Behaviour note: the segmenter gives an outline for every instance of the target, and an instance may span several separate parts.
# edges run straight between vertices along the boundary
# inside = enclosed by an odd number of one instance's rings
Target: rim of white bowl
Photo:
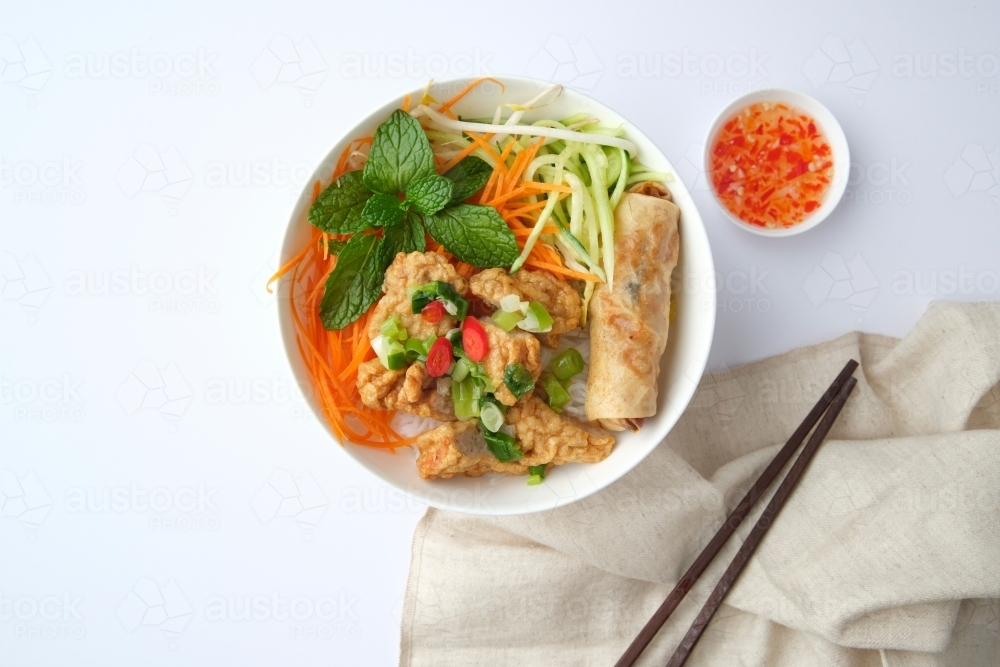
[[[599,111],[622,119],[629,134],[652,147],[675,176],[671,189],[676,197],[680,192],[690,203],[696,220],[687,220],[685,234],[697,236],[695,243],[703,245],[706,251],[701,261],[707,265],[690,278],[699,282],[685,298],[693,303],[688,307],[693,314],[699,310],[694,300],[703,296],[707,302],[701,305],[706,332],[697,351],[678,372],[684,377],[672,386],[662,399],[664,408],[671,407],[676,413],[658,438],[646,438],[627,464],[619,463],[619,472],[602,481],[584,480],[584,488],[575,488],[572,496],[559,495],[551,502],[515,507],[466,504],[457,502],[461,490],[447,494],[443,501],[439,492],[400,485],[382,470],[351,449],[362,446],[340,443],[311,392],[306,398],[320,425],[331,438],[343,455],[360,465],[388,485],[421,502],[436,508],[472,515],[505,516],[528,514],[564,506],[587,497],[616,482],[642,462],[674,427],[694,396],[707,363],[716,324],[714,260],[704,223],[689,190],[664,152],[633,123],[601,102],[575,89],[569,89],[573,95],[578,95]],[[292,257],[302,246],[293,247],[304,221],[304,214],[312,197],[312,184],[317,181],[326,184],[329,176],[329,165],[336,162],[336,155],[367,125],[372,125],[376,118],[383,119],[399,106],[406,95],[419,96],[425,90],[422,86],[392,98],[357,121],[333,143],[318,164],[290,212],[282,240],[282,257]],[[292,375],[300,382],[301,376],[294,329],[284,311],[288,300],[279,298],[278,323]],[[492,78],[503,83],[514,82],[543,87],[552,83],[529,77],[501,75]],[[481,77],[460,77],[433,83],[434,87],[447,86],[456,91],[466,84]],[[286,275],[275,286],[279,290],[290,277]],[[544,485],[524,488],[538,489]],[[619,442],[614,449],[622,449]]]
[[[709,128],[706,138],[703,157],[703,167],[708,188],[714,201],[728,220],[741,229],[761,236],[772,237],[785,237],[800,234],[817,226],[829,216],[840,202],[846,189],[850,165],[850,152],[846,137],[839,122],[828,108],[810,95],[794,89],[773,88],[745,94],[733,100],[718,113]],[[722,125],[738,111],[757,102],[780,102],[787,103],[811,116],[830,143],[834,166],[834,175],[823,201],[816,211],[799,223],[790,227],[770,229],[750,224],[733,214],[720,199],[711,179],[711,149],[716,136]]]

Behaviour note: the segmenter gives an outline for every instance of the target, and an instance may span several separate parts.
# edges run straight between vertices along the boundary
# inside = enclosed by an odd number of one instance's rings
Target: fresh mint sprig
[[[489,165],[477,157],[468,156],[442,176],[435,172],[433,152],[426,134],[416,119],[397,109],[376,130],[368,158],[362,170],[344,174],[321,193],[309,211],[309,221],[324,232],[339,235],[353,235],[341,249],[336,267],[327,280],[325,294],[320,304],[320,316],[326,329],[340,329],[359,318],[380,295],[384,272],[399,252],[425,251],[425,231],[455,257],[480,268],[509,267],[520,254],[513,233],[493,207],[462,203],[485,185],[493,171]],[[382,228],[382,237],[362,233]]]

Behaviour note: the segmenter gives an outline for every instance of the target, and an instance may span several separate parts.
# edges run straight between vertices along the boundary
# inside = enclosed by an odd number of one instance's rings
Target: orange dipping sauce
[[[711,150],[711,181],[720,200],[733,215],[747,223],[766,228],[791,227],[803,221],[821,205],[833,177],[833,164],[830,145],[811,117],[783,103],[760,102],[744,108],[726,122],[719,131]]]

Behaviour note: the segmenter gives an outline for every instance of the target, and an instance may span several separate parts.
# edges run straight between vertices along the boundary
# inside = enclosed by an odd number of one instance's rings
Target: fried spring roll
[[[655,415],[657,408],[657,391],[661,357],[667,344],[670,310],[671,274],[678,261],[679,243],[678,225],[680,210],[670,199],[669,191],[657,184],[645,183],[623,196],[615,211],[615,275],[613,289],[602,283],[595,290],[590,306],[591,349],[586,401],[586,417],[610,430],[639,430],[644,418]]]

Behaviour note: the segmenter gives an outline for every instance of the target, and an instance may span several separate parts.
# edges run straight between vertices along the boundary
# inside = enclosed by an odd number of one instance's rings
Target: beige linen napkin
[[[1000,376],[1000,304],[934,304],[904,340],[854,333],[823,344],[705,377],[686,413],[661,445],[631,473],[600,493],[560,509],[519,517],[477,518],[430,509],[417,527],[402,619],[401,666],[612,665],[849,357],[859,360],[858,385],[829,437],[692,654],[688,665],[802,666],[811,665],[864,666],[999,665],[997,599],[1000,595]],[[663,665],[765,505],[761,502],[649,647],[639,665]]]

